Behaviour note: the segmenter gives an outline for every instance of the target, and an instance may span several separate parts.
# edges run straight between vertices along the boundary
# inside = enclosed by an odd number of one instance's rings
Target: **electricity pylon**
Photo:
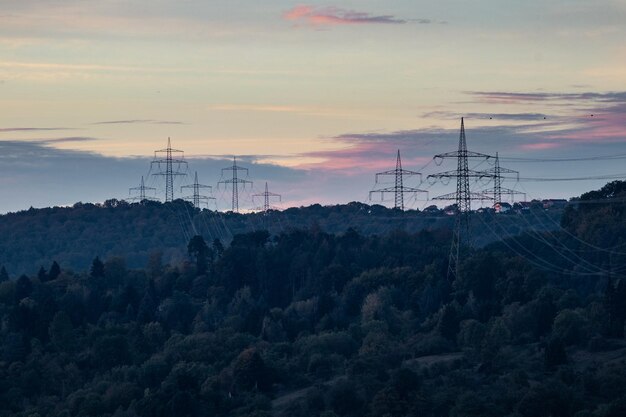
[[[469,178],[484,178],[490,176],[482,171],[469,170],[468,158],[475,158],[490,159],[491,155],[468,151],[463,118],[461,118],[461,126],[458,147],[457,151],[434,155],[434,161],[452,158],[457,159],[457,170],[447,171],[429,175],[427,179],[442,180],[456,178],[457,184],[457,192],[442,195],[434,198],[434,200],[456,200],[456,215],[448,266],[448,279],[452,281],[459,277],[459,273],[462,247],[471,247],[469,220],[472,200],[490,200],[492,197],[470,191]]]
[[[139,196],[132,197],[130,200],[133,201],[137,201],[141,202],[145,200],[153,200],[152,198],[148,198],[146,195],[146,190],[149,190],[156,191],[156,188],[152,187],[149,187],[145,186],[144,182],[144,178],[145,177],[141,176],[140,186],[136,187],[129,188],[129,194],[130,196],[132,192],[138,192]]]
[[[245,171],[247,177],[248,173],[248,169],[237,166],[236,157],[233,157],[233,165],[229,167],[222,169],[222,176],[225,171],[232,171],[232,179],[218,181],[218,186],[223,183],[226,188],[228,184],[231,184],[232,190],[232,212],[239,212],[239,186],[241,183],[245,189],[245,184],[252,184],[252,181],[247,180],[239,178],[238,171]]]
[[[154,159],[151,164],[151,167],[157,164],[159,171],[153,174],[154,175],[165,176],[165,202],[170,202],[174,200],[174,176],[186,176],[185,172],[180,171],[181,164],[187,166],[187,162],[184,159],[184,152],[180,150],[172,149],[170,137],[168,140],[167,148],[155,151],[154,154]],[[174,164],[178,165],[174,171]],[[162,165],[165,165],[165,170],[162,169]],[[176,159],[173,155],[179,155]]]
[[[403,169],[401,159],[400,152],[398,149],[397,154],[396,167],[395,169],[382,172],[375,174],[375,183],[378,184],[378,180],[380,176],[394,176],[395,181],[394,186],[372,190],[369,194],[370,201],[373,193],[380,193],[382,202],[385,193],[394,193],[394,208],[397,209],[404,210],[404,193],[427,193],[427,191],[412,187],[404,186],[404,177],[417,176],[421,177],[421,173]]]
[[[207,185],[199,184],[197,170],[195,173],[194,183],[190,185],[181,186],[181,194],[184,189],[192,189],[192,195],[183,197],[183,199],[187,200],[191,200],[195,208],[200,208],[201,202],[206,202],[208,208],[208,200],[215,200],[215,198],[211,196],[201,195],[200,192],[201,189],[208,189],[212,192],[212,186]]]
[[[484,194],[493,194],[494,205],[502,203],[502,193],[508,194],[513,202],[514,196],[518,194],[524,195],[525,200],[526,193],[507,188],[502,188],[502,183],[503,179],[508,178],[503,174],[514,174],[516,181],[519,181],[519,172],[511,169],[501,167],[500,165],[498,152],[496,152],[494,167],[484,171],[488,176],[493,179],[493,186],[494,187],[480,191]]]
[[[282,195],[270,192],[269,192],[268,188],[268,184],[266,181],[265,186],[265,190],[263,193],[253,194],[252,197],[254,201],[254,197],[263,197],[264,199],[263,206],[256,209],[266,213],[273,209],[277,209],[271,205],[271,197],[278,197],[278,201],[282,201]]]

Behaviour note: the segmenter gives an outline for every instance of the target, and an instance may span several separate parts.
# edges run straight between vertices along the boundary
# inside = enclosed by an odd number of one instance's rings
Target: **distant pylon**
[[[487,194],[493,194],[494,206],[502,203],[502,193],[508,194],[511,198],[512,203],[515,195],[524,195],[524,200],[526,195],[526,194],[522,192],[507,188],[502,188],[502,181],[507,177],[503,174],[514,174],[516,177],[516,181],[519,181],[519,172],[517,171],[501,167],[500,164],[498,152],[496,152],[494,167],[484,171],[487,175],[493,179],[493,188],[482,190],[482,193]]]
[[[165,202],[170,202],[174,200],[174,176],[183,176],[187,173],[179,171],[182,164],[187,165],[187,163],[184,159],[184,151],[173,149],[171,147],[171,141],[168,136],[168,141],[167,148],[155,151],[155,159],[151,162],[152,166],[157,165],[159,170],[160,171],[153,174],[154,175],[165,176]],[[180,156],[176,158],[173,157],[174,154],[179,154]],[[161,169],[163,164],[165,165],[165,170]],[[174,164],[178,165],[174,171]]]
[[[151,190],[155,191],[157,190],[153,187],[149,187],[145,186],[144,182],[144,178],[145,177],[141,176],[140,186],[136,187],[129,188],[129,194],[130,196],[132,192],[139,192],[139,196],[131,198],[131,200],[137,200],[141,202],[145,200],[151,200],[153,199],[147,197],[146,194],[146,190]]]
[[[272,197],[278,197],[279,201],[282,201],[282,195],[270,192],[269,192],[268,188],[268,184],[266,181],[265,186],[265,190],[263,193],[255,194],[254,193],[252,197],[262,197],[264,198],[264,202],[262,207],[257,208],[257,210],[260,210],[266,213],[270,210],[276,208],[271,206],[271,201],[270,201]]]
[[[202,195],[200,193],[200,189],[207,189],[212,190],[212,186],[207,185],[199,184],[198,179],[198,174],[196,170],[195,174],[194,183],[190,185],[181,186],[181,192],[186,188],[192,189],[192,195],[184,197],[182,198],[186,200],[191,200],[195,208],[201,208],[200,206],[202,201],[206,202],[208,208],[208,200],[215,200],[215,197]]]
[[[427,191],[412,187],[408,187],[404,185],[404,177],[417,176],[421,177],[421,173],[403,169],[401,160],[400,151],[397,151],[396,167],[395,169],[382,172],[375,174],[375,181],[377,185],[380,176],[394,176],[395,181],[394,186],[372,190],[369,194],[370,201],[373,193],[380,193],[382,202],[385,193],[394,193],[394,208],[397,209],[404,210],[404,193],[417,193],[419,192],[426,193]]]
[[[239,178],[238,173],[240,171],[245,171],[248,176],[248,169],[237,166],[236,157],[233,157],[233,165],[229,167],[222,169],[222,176],[224,173],[224,171],[232,171],[232,179],[224,180],[219,181],[218,184],[224,184],[226,188],[227,184],[231,184],[232,190],[232,212],[239,212],[239,184],[243,184],[244,189],[246,184],[252,184],[252,181],[247,180]]]
[[[469,216],[471,209],[471,200],[488,200],[492,197],[470,191],[469,182],[469,178],[484,178],[490,176],[482,171],[469,170],[468,158],[479,158],[490,159],[491,155],[468,151],[463,118],[461,118],[461,125],[458,149],[457,151],[440,154],[434,156],[434,160],[442,160],[448,158],[453,158],[457,159],[457,170],[443,172],[429,175],[427,179],[442,180],[456,178],[457,182],[457,188],[456,192],[442,195],[434,198],[434,200],[455,200],[457,208],[451,248],[449,256],[448,271],[448,279],[451,281],[459,277],[459,273],[461,256],[461,248],[471,246],[471,241],[469,223]]]

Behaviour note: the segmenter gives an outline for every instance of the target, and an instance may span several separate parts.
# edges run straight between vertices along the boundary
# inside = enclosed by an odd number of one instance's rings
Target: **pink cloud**
[[[286,20],[300,22],[315,26],[345,25],[366,24],[403,24],[408,22],[405,20],[399,19],[391,15],[372,15],[368,13],[347,10],[334,7],[315,7],[308,5],[299,5],[285,12],[282,17]],[[420,23],[430,23],[429,19],[421,19]]]
[[[303,5],[299,5],[288,11],[284,13],[283,17],[287,20],[296,20],[307,16],[313,14],[313,9],[311,6]]]
[[[330,171],[341,172],[346,175],[357,176],[370,174],[373,172],[391,169],[395,167],[396,157],[396,152],[399,146],[393,143],[356,143],[347,148],[339,150],[310,152],[305,155],[310,158],[321,159],[321,162],[309,162],[297,165],[297,168],[304,169],[322,169]],[[404,169],[414,169],[427,163],[433,158],[429,155],[423,156],[408,155],[415,152],[409,152],[406,150],[402,154],[402,161]]]
[[[534,143],[521,145],[520,148],[526,150],[544,150],[553,149],[561,146],[561,144],[553,142],[543,142],[539,143]]]

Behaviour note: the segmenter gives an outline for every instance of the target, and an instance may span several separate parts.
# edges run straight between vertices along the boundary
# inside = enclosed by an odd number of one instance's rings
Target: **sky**
[[[151,163],[155,150],[165,148],[169,136],[173,147],[184,151],[189,176],[177,180],[176,197],[186,195],[177,187],[190,183],[196,171],[202,184],[213,185],[217,209],[228,209],[228,190],[216,185],[235,155],[254,183],[242,192],[242,205],[249,209],[261,203],[251,197],[269,183],[269,190],[283,195],[279,207],[368,201],[370,190],[390,185],[374,183],[374,173],[394,168],[396,151],[401,150],[404,168],[424,174],[406,179],[407,184],[429,192],[407,197],[407,206],[418,209],[433,203],[428,198],[454,191],[454,183],[430,183],[427,175],[456,168],[454,160],[433,160],[433,155],[456,150],[463,115],[469,150],[492,155],[498,152],[503,166],[520,172],[520,182],[509,178],[504,186],[527,193],[527,198],[568,198],[603,185],[608,180],[541,181],[537,178],[579,178],[626,175],[623,157],[626,153],[626,4],[623,0],[431,1],[406,0],[324,2],[185,0],[0,0],[0,212],[128,197],[130,188],[138,185],[142,174],[162,199],[164,186]],[[489,169],[493,159],[470,161],[471,168]],[[489,184],[477,181],[472,189],[490,188]]]

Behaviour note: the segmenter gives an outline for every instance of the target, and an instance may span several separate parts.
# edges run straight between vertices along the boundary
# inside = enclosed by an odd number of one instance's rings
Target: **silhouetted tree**
[[[29,278],[25,275],[21,275],[16,282],[15,287],[15,297],[17,301],[19,301],[27,297],[32,293],[33,287],[31,282]]]
[[[7,281],[9,280],[9,276],[4,266],[0,267],[0,283],[3,282]]]
[[[41,266],[38,272],[38,278],[40,281],[41,282],[45,282],[48,280],[48,276],[47,272],[43,266]]]
[[[189,242],[187,247],[189,255],[196,261],[196,272],[198,275],[202,275],[206,273],[208,265],[210,258],[210,250],[202,236],[198,235],[193,236]]]
[[[100,278],[104,277],[105,271],[104,264],[100,259],[98,256],[93,260],[91,267],[90,272],[91,277],[96,278]]]
[[[53,280],[57,279],[60,275],[61,273],[61,269],[59,265],[56,261],[55,261],[54,260],[50,268],[48,275],[49,280]]]

